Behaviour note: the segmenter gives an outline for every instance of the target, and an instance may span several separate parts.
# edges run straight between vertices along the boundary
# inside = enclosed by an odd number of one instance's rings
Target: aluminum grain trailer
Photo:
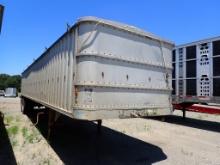
[[[63,35],[22,73],[21,97],[22,103],[22,112],[29,111],[30,102],[40,104],[50,109],[75,119],[92,120],[99,120],[109,118],[124,118],[144,116],[167,115],[172,113],[171,95],[172,55],[173,43],[158,37],[134,27],[119,23],[93,17],[85,17],[80,19]]]
[[[220,113],[217,111],[211,107],[204,108],[199,105],[193,105],[191,104],[198,103],[206,104],[211,103],[220,104],[220,68],[219,70],[220,62],[220,37],[215,37],[213,38],[205,39],[177,46],[175,48],[173,51],[173,56],[172,61],[174,70],[173,71],[172,79],[173,91],[173,99],[174,107],[182,109],[186,108],[192,111],[216,113]]]

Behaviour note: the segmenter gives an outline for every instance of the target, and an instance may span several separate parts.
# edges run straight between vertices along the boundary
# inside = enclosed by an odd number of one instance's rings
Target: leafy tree
[[[7,80],[10,76],[6,74],[0,74],[0,89],[3,90],[6,88],[6,82]]]
[[[11,76],[6,74],[0,74],[0,90],[3,90],[8,87],[12,87],[17,88],[17,89],[20,93],[21,80],[21,76],[19,75],[15,75]]]

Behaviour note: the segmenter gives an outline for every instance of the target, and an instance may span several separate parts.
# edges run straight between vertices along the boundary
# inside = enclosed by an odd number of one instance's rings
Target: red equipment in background
[[[173,104],[174,111],[175,109],[178,110],[182,110],[183,112],[183,118],[185,118],[185,115],[186,111],[190,111],[203,113],[214,114],[219,114],[220,116],[220,104],[219,106],[205,105],[198,104],[186,103],[182,103],[178,104]]]

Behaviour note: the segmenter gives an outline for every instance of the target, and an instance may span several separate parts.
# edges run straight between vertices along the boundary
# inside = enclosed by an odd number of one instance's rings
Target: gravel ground
[[[97,125],[93,122],[73,120],[64,116],[60,117],[51,135],[49,144],[46,140],[46,115],[42,117],[39,124],[35,127],[32,123],[36,120],[34,115],[28,116],[20,114],[20,103],[19,98],[0,98],[0,111],[5,115],[4,120],[1,120],[0,127],[0,164],[30,164],[122,164],[157,164],[166,165],[170,164],[177,165],[201,165],[205,164],[210,165],[220,165],[220,116],[189,112],[186,113],[187,117],[184,121],[181,117],[182,113],[179,111],[175,111],[173,116],[167,116],[165,122],[160,121],[160,118],[150,118],[119,119],[103,120],[103,125],[101,134],[97,134]]]
[[[0,164],[13,164],[26,165],[55,164],[63,164],[63,163],[45,139],[31,121],[26,115],[22,115],[20,111],[20,98],[6,98],[0,97],[0,112],[4,113],[4,118],[0,118],[0,134],[1,132],[0,139]]]

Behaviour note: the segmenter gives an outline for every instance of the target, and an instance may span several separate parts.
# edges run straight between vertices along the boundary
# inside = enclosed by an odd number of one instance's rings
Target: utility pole
[[[0,34],[1,32],[2,22],[3,18],[4,8],[4,6],[0,4]]]

